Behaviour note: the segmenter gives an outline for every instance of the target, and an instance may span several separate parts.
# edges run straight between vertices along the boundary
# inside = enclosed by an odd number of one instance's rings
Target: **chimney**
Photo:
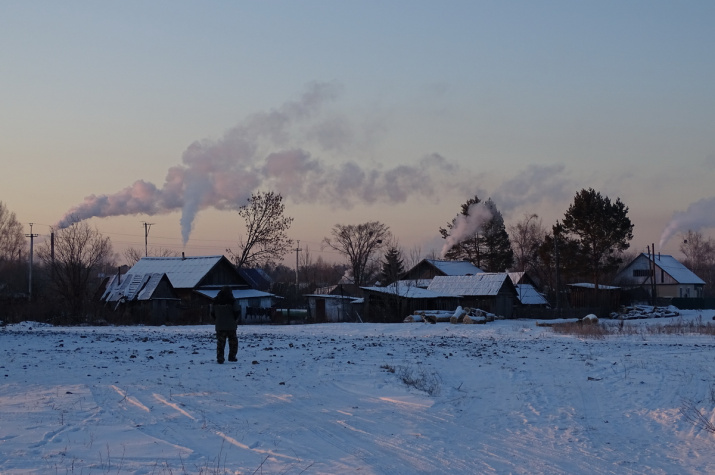
[[[182,250],[182,260],[185,260],[185,254]]]
[[[117,277],[117,285],[118,287],[121,283],[121,268],[120,266],[116,269],[118,270]]]

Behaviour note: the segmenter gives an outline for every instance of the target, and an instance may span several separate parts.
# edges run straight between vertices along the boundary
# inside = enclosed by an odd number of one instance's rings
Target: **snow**
[[[680,411],[690,401],[711,422],[715,421],[715,337],[628,332],[599,339],[582,339],[535,326],[535,320],[499,320],[482,325],[405,323],[397,324],[336,324],[239,327],[239,363],[217,365],[212,326],[140,327],[56,327],[30,322],[0,327],[0,474],[78,473],[149,474],[296,474],[537,473],[654,474],[715,473],[715,434],[689,421]],[[715,311],[683,311],[678,318],[712,320]],[[623,322],[636,327],[672,323],[672,318]]]

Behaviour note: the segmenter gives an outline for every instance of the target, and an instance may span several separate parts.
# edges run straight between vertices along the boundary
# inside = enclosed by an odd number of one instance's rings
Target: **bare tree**
[[[422,255],[423,255],[421,247],[418,245],[414,245],[407,253],[405,265],[406,269],[410,269],[416,265],[423,259]]]
[[[139,260],[144,257],[144,253],[140,249],[129,247],[122,252],[122,255],[126,261],[127,265],[132,266]],[[149,256],[156,257],[180,257],[180,252],[175,250],[164,248],[149,249]]]
[[[375,264],[374,255],[380,250],[385,247],[386,243],[392,236],[388,226],[382,223],[376,221],[355,225],[348,225],[336,224],[331,231],[332,237],[323,239],[324,244],[345,256],[350,264],[354,283],[359,286],[364,285],[369,277],[370,266]]]
[[[709,296],[715,294],[715,282],[713,282],[715,275],[715,241],[711,238],[706,238],[701,231],[688,230],[682,237],[680,246],[680,250],[685,256],[684,265],[690,269],[697,275],[706,281],[705,294]]]
[[[525,215],[523,219],[513,225],[509,226],[509,234],[514,255],[514,270],[520,272],[531,270],[537,264],[538,258],[538,251],[544,240],[547,232],[542,223],[541,219],[535,214]]]
[[[290,250],[293,241],[288,238],[286,233],[293,221],[293,217],[284,217],[285,207],[282,196],[273,192],[259,192],[253,194],[246,205],[241,207],[238,211],[239,215],[244,218],[246,225],[246,237],[239,237],[239,251],[235,253],[229,249],[226,250],[232,257],[237,267],[262,267],[278,260]]]
[[[23,228],[21,224],[17,219],[15,213],[8,210],[6,206],[0,200],[0,261],[19,259],[20,252],[26,248],[26,241],[23,232]]]
[[[72,222],[68,227],[54,231],[54,256],[50,242],[46,241],[39,246],[38,255],[50,273],[51,284],[64,304],[74,317],[81,317],[85,305],[95,289],[92,285],[100,270],[110,264],[113,255],[111,240],[85,222]]]
[[[685,264],[692,269],[696,268],[699,264],[706,265],[712,265],[715,261],[715,241],[711,238],[707,238],[699,231],[689,230],[683,235],[680,250],[685,256]]]

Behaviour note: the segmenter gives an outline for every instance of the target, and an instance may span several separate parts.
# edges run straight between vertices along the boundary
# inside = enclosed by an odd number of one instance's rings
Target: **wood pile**
[[[623,307],[620,312],[614,312],[610,314],[611,318],[623,320],[662,318],[670,318],[680,316],[679,310],[675,307],[671,306],[665,307],[657,307],[645,305],[635,305],[633,306]]]
[[[435,310],[423,310],[417,311],[413,314],[406,317],[403,322],[407,323],[422,322],[433,324],[446,322],[454,324],[484,324],[495,320],[495,315],[477,308],[462,307],[458,306],[455,312]]]

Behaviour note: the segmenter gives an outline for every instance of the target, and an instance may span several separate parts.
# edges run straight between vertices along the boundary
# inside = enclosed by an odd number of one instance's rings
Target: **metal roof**
[[[118,301],[124,298],[130,301],[137,300],[149,300],[164,276],[164,273],[152,273],[150,274],[125,274],[118,279],[116,275],[112,276],[108,282],[106,289],[100,300],[110,302]]]
[[[126,275],[135,274],[142,274],[165,273],[169,279],[173,287],[177,289],[195,288],[211,269],[219,263],[225,257],[221,255],[215,256],[175,257],[143,257],[130,269]]]
[[[383,294],[394,295],[405,298],[422,299],[432,298],[453,297],[453,295],[441,293],[418,287],[409,285],[402,286],[393,284],[385,287],[361,287],[362,289]]]
[[[275,295],[273,294],[253,289],[233,289],[232,291],[233,297],[237,300],[247,299],[254,298],[275,297]],[[220,289],[203,289],[201,290],[196,290],[196,292],[205,296],[212,299],[215,299]]]
[[[504,285],[505,281],[510,277],[505,273],[480,273],[469,276],[436,276],[429,285],[428,290],[442,294],[457,296],[496,296]]]
[[[516,286],[518,298],[521,304],[526,305],[548,305],[547,299],[540,293],[530,284],[518,284]]]
[[[484,272],[469,261],[450,261],[446,260],[424,259],[438,269],[446,276],[458,276],[471,275]]]
[[[677,282],[681,284],[700,284],[704,286],[705,282],[676,259],[670,255],[659,255],[654,256],[654,264],[659,267],[669,275]],[[644,253],[640,254],[648,260],[648,255]]]
[[[574,283],[572,284],[566,284],[570,287],[574,287],[591,289],[595,289],[595,287],[596,287],[594,283]],[[607,285],[599,284],[599,289],[604,290],[613,290],[620,289],[620,287],[616,286],[611,286]]]

